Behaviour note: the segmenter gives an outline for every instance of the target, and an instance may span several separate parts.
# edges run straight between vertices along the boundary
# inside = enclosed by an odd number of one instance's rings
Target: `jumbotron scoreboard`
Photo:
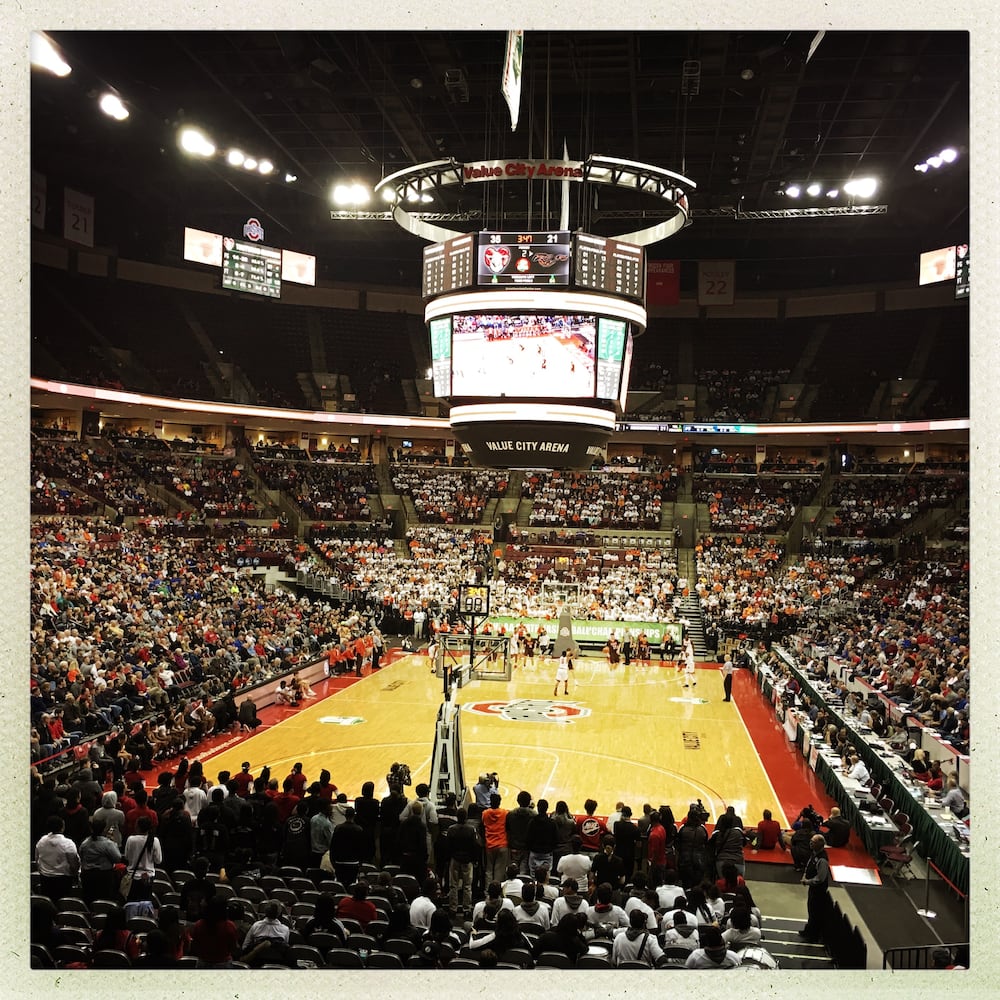
[[[422,294],[425,299],[471,287],[488,287],[497,289],[534,287],[591,289],[641,302],[645,299],[645,252],[642,247],[595,235],[557,231],[484,231],[477,234],[467,234],[424,248]]]
[[[430,338],[434,394],[450,403],[449,420],[464,452],[478,464],[501,468],[586,468],[603,453],[618,416],[624,413],[634,339],[646,330],[644,248],[617,240],[564,230],[514,232],[489,230],[455,237],[425,248],[423,277],[424,317]]]

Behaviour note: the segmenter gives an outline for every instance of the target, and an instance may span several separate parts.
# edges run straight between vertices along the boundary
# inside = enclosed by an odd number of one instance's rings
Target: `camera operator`
[[[491,795],[499,790],[499,782],[497,772],[490,772],[481,774],[478,781],[473,787],[476,805],[482,809],[486,809],[490,808]]]

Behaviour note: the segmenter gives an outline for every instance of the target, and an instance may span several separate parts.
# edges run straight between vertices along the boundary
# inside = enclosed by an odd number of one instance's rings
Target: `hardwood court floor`
[[[713,665],[702,665],[694,689],[683,689],[683,674],[658,664],[609,667],[603,658],[582,658],[570,676],[569,695],[553,698],[555,663],[536,660],[534,666],[515,669],[512,682],[473,681],[458,692],[466,783],[471,785],[482,770],[497,771],[505,804],[512,807],[518,791],[526,788],[535,799],[565,800],[572,811],[581,811],[585,798],[596,798],[601,815],[611,812],[619,799],[638,812],[644,802],[669,804],[680,821],[689,803],[700,797],[713,819],[732,804],[749,824],[767,807],[785,827],[788,820],[735,703],[724,703],[721,675]],[[323,698],[326,687],[341,686],[333,680],[315,687],[322,699],[298,709],[276,709],[280,721],[255,735],[201,756],[211,776],[223,769],[238,772],[242,760],[250,760],[254,774],[266,763],[280,781],[299,760],[310,782],[326,767],[335,783],[354,797],[364,781],[374,780],[378,798],[385,794],[385,777],[393,761],[409,764],[415,783],[429,778],[436,717],[444,692],[424,656],[413,653]]]

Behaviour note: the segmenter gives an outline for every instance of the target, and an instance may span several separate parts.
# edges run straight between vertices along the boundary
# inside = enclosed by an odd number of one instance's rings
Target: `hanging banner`
[[[675,305],[679,303],[679,283],[680,261],[676,260],[648,260],[647,267],[646,300],[648,306],[669,305]]]
[[[63,214],[64,224],[64,239],[90,247],[94,247],[94,200],[92,196],[77,192],[69,188],[64,188],[64,210]]]
[[[46,176],[32,169],[31,174],[31,186],[30,195],[31,199],[30,216],[31,225],[36,228],[44,230],[45,226],[47,185]]]
[[[723,261],[699,261],[698,280],[698,304],[706,306],[730,306],[734,304],[735,277],[735,260]]]
[[[509,107],[511,118],[511,130],[515,131],[518,123],[521,88],[524,35],[523,30],[512,30],[507,32],[507,42],[501,86],[501,92]]]

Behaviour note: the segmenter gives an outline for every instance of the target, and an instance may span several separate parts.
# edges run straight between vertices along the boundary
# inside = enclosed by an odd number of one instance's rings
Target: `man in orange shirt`
[[[490,795],[490,807],[483,812],[481,819],[483,824],[486,862],[486,868],[484,878],[486,884],[503,881],[509,859],[509,849],[506,828],[506,821],[508,810],[501,808],[501,796],[495,792]]]

